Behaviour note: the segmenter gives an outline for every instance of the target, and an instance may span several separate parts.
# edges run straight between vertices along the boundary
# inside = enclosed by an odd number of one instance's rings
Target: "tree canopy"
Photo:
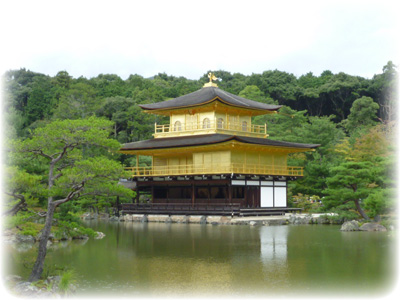
[[[133,196],[132,191],[116,184],[119,178],[126,177],[122,166],[119,162],[109,158],[109,151],[117,151],[121,145],[115,140],[108,137],[113,124],[111,121],[94,117],[84,119],[68,120],[56,120],[34,130],[29,138],[22,140],[17,140],[12,145],[15,152],[15,159],[17,165],[19,156],[36,158],[48,169],[43,175],[46,180],[39,182],[40,178],[32,174],[23,180],[21,176],[16,178],[13,184],[7,187],[17,191],[7,193],[15,198],[25,193],[24,188],[28,179],[30,184],[35,183],[41,192],[47,199],[47,211],[45,225],[40,239],[38,255],[30,279],[32,281],[38,280],[42,272],[44,260],[46,253],[46,247],[53,221],[55,209],[60,205],[86,195],[127,196]]]

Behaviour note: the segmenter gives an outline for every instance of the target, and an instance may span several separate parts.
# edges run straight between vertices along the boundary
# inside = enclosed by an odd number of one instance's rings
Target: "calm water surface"
[[[148,223],[122,223],[92,222],[91,227],[106,234],[105,238],[101,240],[91,239],[85,242],[71,242],[51,250],[46,259],[49,266],[67,266],[75,270],[79,279],[79,293],[120,295],[164,295],[189,294],[202,295],[219,293],[226,295],[268,295],[281,294],[291,296],[314,293],[328,295],[346,294],[380,295],[391,292],[396,278],[396,258],[394,246],[395,233],[388,232],[340,232],[338,226],[305,225],[301,226],[263,226],[259,227],[247,226]],[[29,272],[23,265],[32,260],[35,254],[35,249],[18,252],[7,246],[5,254],[12,267],[9,273],[27,276]]]

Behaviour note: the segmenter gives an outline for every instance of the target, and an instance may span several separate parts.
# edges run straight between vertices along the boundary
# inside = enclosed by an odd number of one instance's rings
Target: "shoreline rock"
[[[343,223],[340,229],[340,231],[359,231],[359,225],[357,221],[355,220],[351,220],[353,221],[347,221]]]
[[[4,281],[9,292],[15,296],[30,298],[61,298],[65,296],[65,292],[59,291],[59,285],[61,278],[60,276],[49,276],[47,279],[39,281],[40,285],[23,280],[21,276],[15,275],[7,275]],[[73,294],[76,290],[76,285],[71,284],[68,290],[68,294]]]
[[[386,227],[377,223],[365,223],[358,229],[361,231],[387,231]]]
[[[245,225],[256,226],[285,225],[290,224],[294,225],[317,224],[340,224],[339,221],[333,218],[337,214],[330,213],[325,214],[288,214],[280,216],[265,216],[243,217],[238,217],[215,215],[208,216],[204,215],[166,215],[126,214],[119,217],[119,222],[143,222],[178,223],[210,224],[211,225]]]
[[[120,215],[120,217],[112,216],[104,217],[105,214],[100,214],[86,213],[81,216],[82,219],[89,220],[93,220],[94,218],[116,222],[137,222],[182,223],[208,224],[211,225],[242,225],[259,226],[282,225],[306,225],[310,224],[325,225],[325,224],[332,225],[342,225],[341,231],[383,231],[388,230],[382,225],[376,224],[380,226],[372,228],[366,227],[360,230],[361,226],[357,223],[358,227],[353,223],[353,225],[346,224],[347,222],[358,222],[355,220],[345,222],[334,213],[289,213],[281,216],[251,217],[238,217],[215,215],[208,216],[204,215],[169,215],[131,214]],[[392,230],[395,228],[390,228],[388,229]]]
[[[100,232],[96,232],[96,237],[95,235],[94,239],[103,239],[106,235],[104,233]]]

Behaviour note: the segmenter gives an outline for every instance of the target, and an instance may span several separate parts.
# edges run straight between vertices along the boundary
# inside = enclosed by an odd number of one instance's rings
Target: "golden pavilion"
[[[169,124],[154,124],[154,139],[124,144],[120,152],[136,156],[136,166],[130,168],[137,196],[129,207],[124,207],[132,212],[180,214],[265,214],[282,213],[287,210],[287,182],[303,175],[303,168],[286,165],[289,153],[311,151],[320,145],[285,142],[268,139],[267,125],[252,125],[252,117],[260,115],[277,113],[281,106],[266,104],[243,98],[222,90],[213,81],[215,76],[209,73],[210,82],[206,83],[203,88],[192,93],[158,103],[139,105],[145,112],[169,117]],[[148,167],[139,167],[139,156],[151,156],[152,164]],[[140,194],[148,194],[149,203],[139,203]]]

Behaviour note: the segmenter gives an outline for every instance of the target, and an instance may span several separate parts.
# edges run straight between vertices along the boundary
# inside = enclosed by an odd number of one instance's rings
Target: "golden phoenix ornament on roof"
[[[204,87],[211,87],[209,86],[217,87],[217,84],[212,81],[216,81],[218,78],[213,74],[215,73],[210,73],[212,72],[208,73],[208,78],[210,79],[209,82],[204,84]]]

